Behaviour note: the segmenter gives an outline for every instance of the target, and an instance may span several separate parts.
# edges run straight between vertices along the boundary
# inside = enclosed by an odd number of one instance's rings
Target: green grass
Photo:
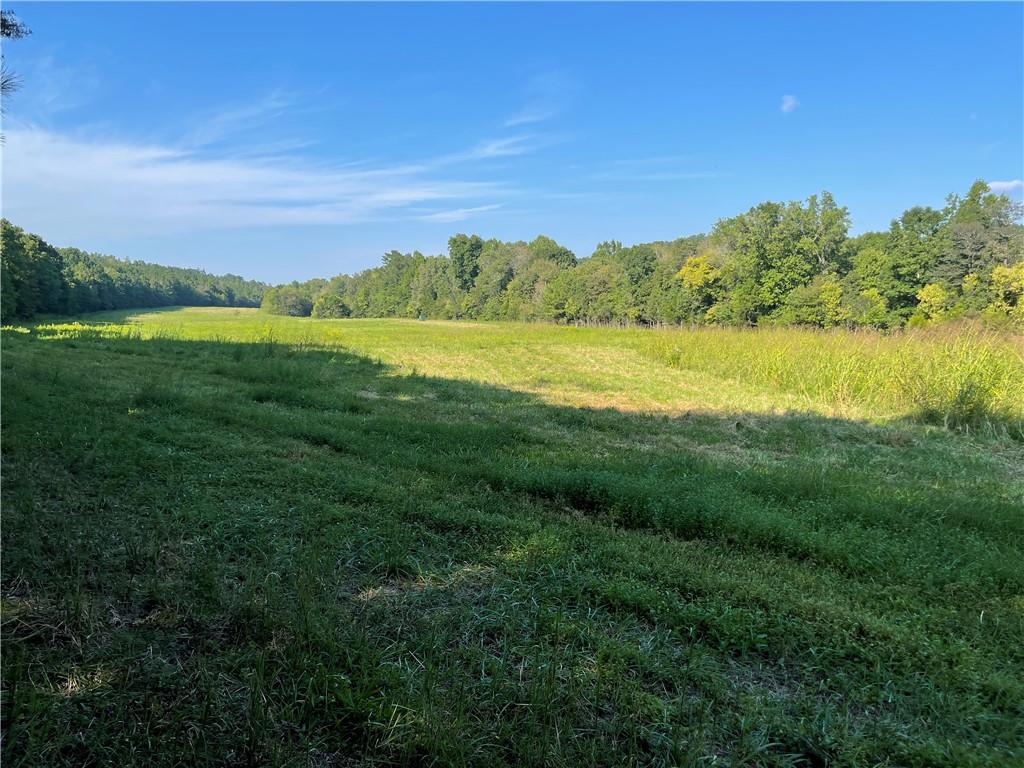
[[[967,329],[898,337],[782,331],[649,331],[403,321],[309,321],[236,310],[190,310],[98,316],[3,334],[3,760],[6,765],[488,765],[770,765],[1013,766],[1024,759],[1024,445],[1019,438],[1024,377],[1020,338]]]

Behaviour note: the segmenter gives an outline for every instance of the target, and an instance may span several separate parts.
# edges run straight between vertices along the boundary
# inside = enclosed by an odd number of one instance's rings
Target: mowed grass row
[[[951,431],[892,414],[873,419],[864,404],[842,419],[830,399],[662,359],[656,334],[531,326],[365,321],[316,323],[234,311],[152,313],[121,325],[44,326],[3,335],[3,628],[4,762],[13,765],[1016,765],[1024,758],[1024,449],[1003,430]]]

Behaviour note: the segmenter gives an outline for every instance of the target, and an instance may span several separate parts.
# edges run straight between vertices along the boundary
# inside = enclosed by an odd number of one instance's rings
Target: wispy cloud
[[[387,220],[453,222],[500,208],[503,201],[517,194],[503,160],[533,153],[567,138],[535,131],[507,131],[450,153],[395,162],[346,158],[344,162],[308,149],[311,143],[282,132],[298,112],[321,109],[296,93],[276,89],[249,103],[235,103],[184,117],[186,127],[161,138],[120,138],[95,126],[72,133],[52,130],[44,117],[65,90],[65,74],[43,60],[38,70],[47,73],[54,86],[39,89],[43,106],[34,112],[42,121],[7,125],[3,159],[4,215],[59,242],[81,242],[91,237],[143,235],[161,236],[185,232],[280,226],[344,225]],[[525,124],[557,110],[556,97],[567,88],[558,75],[532,80],[527,89],[529,110],[508,124]]]
[[[503,124],[507,127],[514,127],[529,124],[542,122],[549,119],[555,115],[556,111],[552,109],[546,110],[535,108],[522,111],[507,119]]]
[[[782,96],[781,102],[779,108],[782,113],[787,114],[791,113],[799,107],[800,103],[795,95],[787,94]]]
[[[505,137],[485,139],[464,150],[444,155],[423,161],[423,168],[440,168],[475,161],[485,161],[533,154],[547,147],[567,141],[567,137],[555,135],[524,134]]]
[[[525,88],[524,106],[504,121],[505,127],[514,127],[543,122],[553,118],[563,111],[576,88],[575,80],[565,72],[551,71],[531,78]]]
[[[184,143],[190,146],[199,147],[214,144],[242,132],[247,132],[265,125],[295,107],[297,101],[280,91],[274,91],[253,103],[233,106],[195,117],[191,122],[193,126],[184,138]]]
[[[481,141],[467,152],[456,156],[468,159],[486,159],[521,155],[529,153],[535,148],[532,142],[533,136],[514,136],[504,138]]]
[[[1011,194],[1024,191],[1024,180],[1017,179],[1015,180],[1001,180],[989,181],[988,184],[990,191],[997,194]]]
[[[610,167],[590,173],[588,178],[595,181],[628,182],[645,183],[700,180],[720,178],[723,174],[719,171],[700,167],[697,162],[698,158],[694,155],[677,154],[621,159],[612,162]]]
[[[610,172],[592,174],[591,179],[600,180],[630,182],[666,182],[681,181],[704,180],[720,178],[722,173],[714,171],[677,171],[668,170],[664,171],[634,172],[630,173]]]
[[[424,204],[453,201],[454,210],[468,215],[508,192],[506,183],[478,179],[471,169],[428,162],[397,165],[336,165],[314,162],[296,155],[238,156],[218,155],[188,147],[73,137],[34,127],[8,129],[3,154],[4,205],[7,216],[58,241],[71,242],[83,237],[117,234],[166,234],[188,231],[269,226],[340,225],[394,217],[419,218]],[[485,145],[462,153],[467,160],[517,152],[514,144]]]
[[[15,67],[23,86],[16,95],[19,113],[46,120],[60,113],[76,109],[87,103],[100,88],[100,78],[92,65],[68,66],[57,63],[57,59],[53,54],[47,53],[28,60]]]
[[[502,204],[492,204],[465,208],[459,208],[448,210],[444,210],[418,216],[417,218],[422,221],[449,223],[461,221],[468,219],[477,214],[496,210],[502,207]]]
[[[634,166],[654,166],[673,165],[683,163],[691,163],[700,159],[695,155],[678,154],[674,155],[664,155],[636,158],[623,159],[615,161],[614,165],[631,167]]]

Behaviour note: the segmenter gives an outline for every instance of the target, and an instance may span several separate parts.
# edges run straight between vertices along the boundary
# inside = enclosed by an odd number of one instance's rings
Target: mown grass
[[[192,310],[102,317],[3,335],[3,759],[8,765],[1017,765],[1024,759],[1024,450],[1012,436],[1015,338],[985,338],[987,360],[1004,366],[981,420],[922,419],[919,400],[821,384],[784,372],[847,353],[929,359],[937,372],[978,351],[960,338],[612,331],[515,325],[273,319],[236,310]],[[788,364],[730,361],[730,350],[782,361]]]

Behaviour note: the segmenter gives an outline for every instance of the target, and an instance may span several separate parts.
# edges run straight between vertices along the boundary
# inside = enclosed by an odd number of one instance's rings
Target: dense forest
[[[505,242],[460,234],[451,237],[447,255],[386,253],[382,265],[362,272],[270,288],[264,292],[262,308],[270,313],[322,317],[372,317],[455,318],[651,324],[710,323],[737,325],[788,324],[892,328],[969,315],[1024,323],[1024,231],[1020,207],[979,180],[964,197],[950,196],[944,209],[913,207],[893,221],[889,230],[849,237],[849,213],[826,192],[802,202],[765,202],[740,215],[718,221],[710,234],[626,247],[615,241],[601,243],[590,257],[582,259],[544,235],[529,242]]]
[[[861,326],[892,328],[966,316],[1024,323],[1024,227],[1019,222],[1022,208],[978,181],[964,197],[950,196],[944,209],[913,207],[893,221],[889,230],[849,237],[849,213],[826,192],[801,202],[765,202],[740,215],[718,221],[709,234],[625,247],[615,240],[599,244],[591,256],[581,259],[545,235],[528,242],[504,242],[461,233],[451,237],[446,255],[385,253],[382,265],[359,273],[272,287],[232,275],[214,276],[200,270],[168,267],[52,246],[4,220],[2,224],[2,318],[6,321],[42,313],[69,314],[101,310],[178,305],[205,306],[261,306],[268,313],[325,318],[374,317],[552,321],[582,323]]]
[[[201,270],[162,266],[139,261],[127,261],[104,255],[84,252],[75,248],[55,248],[36,235],[25,232],[3,219],[0,223],[0,313],[4,323],[16,318],[29,319],[39,313],[68,314],[105,310],[179,305],[259,307],[266,285],[233,275],[213,276]]]

